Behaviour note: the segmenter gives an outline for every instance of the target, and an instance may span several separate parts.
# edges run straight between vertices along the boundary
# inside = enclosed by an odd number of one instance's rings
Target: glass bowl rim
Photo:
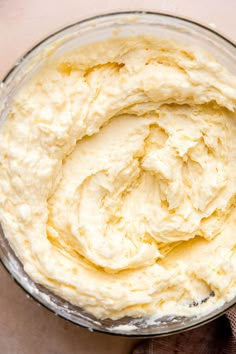
[[[11,68],[7,71],[3,78],[0,82],[5,83],[9,77],[25,58],[48,40],[57,35],[65,31],[78,25],[81,25],[85,23],[99,19],[121,15],[151,15],[155,16],[156,15],[165,18],[165,17],[174,19],[179,20],[186,23],[194,25],[197,27],[201,28],[207,32],[209,32],[222,39],[232,46],[232,47],[236,49],[236,42],[228,38],[222,34],[211,28],[199,22],[189,18],[175,15],[168,13],[151,11],[137,10],[128,10],[126,11],[122,11],[103,13],[89,17],[84,18],[71,24],[64,26],[53,32],[44,37],[35,44],[16,60],[15,64],[13,64]]]

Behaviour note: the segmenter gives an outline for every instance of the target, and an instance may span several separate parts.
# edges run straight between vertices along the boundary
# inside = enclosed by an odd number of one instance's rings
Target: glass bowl
[[[214,31],[192,21],[177,17],[160,13],[132,11],[128,12],[106,14],[87,19],[71,25],[56,32],[38,44],[22,57],[9,72],[0,85],[0,123],[7,117],[12,98],[21,87],[44,63],[48,54],[57,55],[85,44],[109,38],[113,36],[129,36],[141,34],[150,35],[156,35],[160,37],[173,39],[185,43],[204,48],[215,56],[227,68],[236,75],[236,46],[227,39]],[[73,305],[59,297],[40,285],[33,282],[26,273],[21,263],[14,253],[4,235],[2,228],[0,228],[0,254],[1,262],[21,287],[38,302],[56,314],[78,325],[97,331],[105,333],[128,336],[141,336],[146,337],[153,336],[168,335],[199,326],[221,315],[236,303],[236,298],[212,312],[200,317],[190,317],[172,316],[160,318],[123,318],[119,320],[98,320],[80,308]]]

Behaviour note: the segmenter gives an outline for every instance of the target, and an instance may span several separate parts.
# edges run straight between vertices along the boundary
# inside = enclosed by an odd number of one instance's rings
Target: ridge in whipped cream
[[[49,56],[45,64],[17,93],[8,116],[0,132],[0,220],[6,236],[30,277],[66,300],[85,309],[98,318],[118,319],[124,316],[139,317],[153,315],[200,315],[214,310],[236,295],[236,116],[236,78],[217,62],[215,58],[200,49],[152,37],[115,38],[85,46],[54,58]]]

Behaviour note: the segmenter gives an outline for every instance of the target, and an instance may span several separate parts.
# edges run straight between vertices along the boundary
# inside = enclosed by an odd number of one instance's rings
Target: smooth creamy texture
[[[20,90],[8,118],[1,131],[0,144],[0,219],[10,244],[24,265],[26,272],[35,280],[71,302],[83,307],[97,317],[117,319],[123,316],[172,315],[199,315],[215,309],[236,295],[236,121],[235,117],[236,97],[236,79],[209,55],[199,49],[153,38],[136,37],[127,39],[114,39],[89,46],[55,59],[50,58],[37,75]]]

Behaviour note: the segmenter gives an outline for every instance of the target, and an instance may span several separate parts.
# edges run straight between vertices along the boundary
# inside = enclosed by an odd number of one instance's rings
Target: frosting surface
[[[8,116],[0,132],[0,221],[11,246],[33,280],[47,287],[63,298],[84,308],[98,318],[118,319],[124,316],[173,315],[199,315],[214,310],[236,295],[236,115],[236,78],[231,74],[209,54],[197,48],[149,37],[115,38],[83,47],[55,58],[49,57],[44,66],[17,93]]]

